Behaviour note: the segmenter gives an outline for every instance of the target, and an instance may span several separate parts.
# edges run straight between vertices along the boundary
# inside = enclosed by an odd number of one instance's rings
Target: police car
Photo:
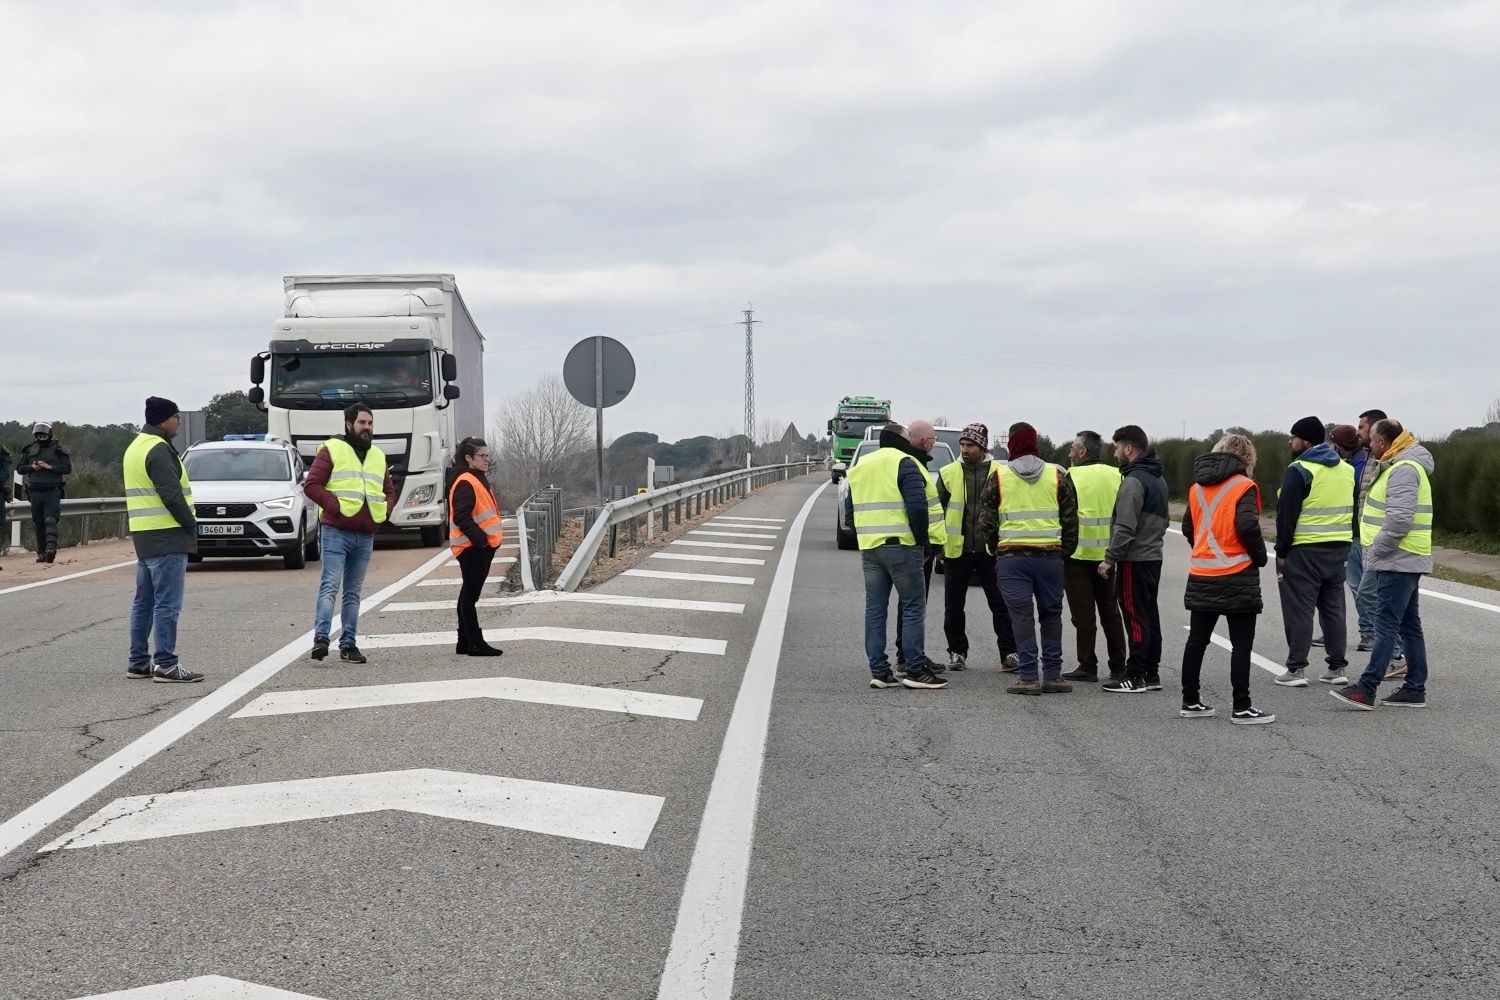
[[[302,490],[307,468],[291,443],[263,435],[235,434],[218,441],[194,444],[182,456],[192,485],[198,528],[198,555],[190,558],[193,563],[207,557],[281,556],[287,569],[300,569],[320,557],[317,505],[308,500]]]

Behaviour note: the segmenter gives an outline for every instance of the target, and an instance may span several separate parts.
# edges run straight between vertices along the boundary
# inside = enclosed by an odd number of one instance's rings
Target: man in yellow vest
[[[1031,424],[1022,422],[1011,425],[1008,438],[1009,462],[996,463],[981,500],[980,530],[985,541],[996,548],[999,585],[1008,609],[1018,649],[1018,681],[1007,688],[1008,693],[1023,695],[1072,692],[1072,686],[1061,677],[1062,653],[1063,561],[1075,551],[1078,540],[1077,502],[1073,487],[1064,470],[1040,457],[1039,436]]]
[[[1371,461],[1379,460],[1380,468],[1364,502],[1359,528],[1364,560],[1363,573],[1375,575],[1375,634],[1370,662],[1357,683],[1331,692],[1338,700],[1364,711],[1373,710],[1379,683],[1386,678],[1397,636],[1404,645],[1407,669],[1401,687],[1378,703],[1388,707],[1424,707],[1428,665],[1418,600],[1421,577],[1432,572],[1433,498],[1431,480],[1435,465],[1432,454],[1394,419],[1377,420],[1370,433]]]
[[[384,454],[373,443],[373,414],[369,406],[358,402],[345,409],[345,434],[327,440],[313,461],[304,486],[305,495],[322,509],[320,534],[322,554],[321,578],[315,613],[314,645],[310,655],[317,661],[328,656],[334,604],[342,585],[340,656],[342,662],[360,664],[368,661],[357,646],[357,628],[364,578],[373,550],[373,538],[397,499]]]
[[[1292,427],[1289,442],[1294,461],[1287,468],[1277,500],[1277,530],[1275,547],[1278,582],[1288,652],[1284,670],[1274,681],[1284,687],[1308,687],[1305,671],[1312,643],[1315,611],[1322,623],[1327,669],[1318,679],[1330,685],[1347,685],[1347,638],[1345,588],[1355,502],[1355,472],[1326,441],[1326,427],[1315,415],[1299,419]]]
[[[944,630],[948,645],[949,669],[965,670],[970,647],[966,632],[966,606],[970,580],[978,580],[990,611],[998,647],[1002,671],[1018,664],[1013,628],[996,577],[994,548],[979,533],[980,498],[995,466],[988,453],[989,434],[985,423],[969,423],[959,437],[960,459],[941,468],[936,489],[945,512],[944,575]]]
[[[124,454],[122,468],[129,528],[137,556],[136,590],[130,617],[130,645],[126,676],[166,683],[190,683],[202,681],[204,675],[182,667],[177,651],[178,622],[182,605],[188,556],[197,553],[197,527],[190,482],[180,457],[171,443],[182,423],[177,406],[167,398],[149,397],[145,407],[145,423]],[[156,645],[154,658],[150,648],[153,637]]]
[[[1071,448],[1069,475],[1077,497],[1079,522],[1079,544],[1073,555],[1065,561],[1065,593],[1076,636],[1077,668],[1063,675],[1065,680],[1092,683],[1098,681],[1099,666],[1096,648],[1096,617],[1105,635],[1109,682],[1119,681],[1125,675],[1128,650],[1121,612],[1110,581],[1098,574],[1099,566],[1105,559],[1110,539],[1112,515],[1123,478],[1118,468],[1102,463],[1103,438],[1097,431],[1085,430],[1078,433]]]
[[[932,516],[936,521],[929,533],[929,543],[923,550],[924,618],[927,598],[930,594],[931,580],[936,560],[944,545],[943,514],[938,502],[936,477],[929,471],[932,461],[932,452],[937,440],[935,427],[932,422],[924,419],[916,419],[907,424],[905,441],[897,440],[896,445],[914,458],[927,484],[926,494],[930,499]],[[901,644],[904,622],[898,617],[896,633],[896,670],[898,677],[903,673],[907,662]],[[937,661],[931,661],[934,673],[943,673],[948,668]]]
[[[864,454],[848,471],[849,490],[845,499],[845,517],[853,524],[860,552],[865,590],[865,649],[873,688],[942,689],[948,682],[933,669],[924,651],[925,586],[923,576],[924,551],[933,539],[942,541],[943,521],[934,484],[912,453],[905,426],[891,422],[882,429],[877,450]],[[902,625],[902,650],[906,664],[905,675],[898,679],[892,669],[886,649],[888,606],[892,589],[896,590]]]

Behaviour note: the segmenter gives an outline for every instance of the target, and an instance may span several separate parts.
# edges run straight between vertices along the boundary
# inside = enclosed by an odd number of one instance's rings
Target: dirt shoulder
[[[17,548],[10,549],[10,554],[0,558],[0,587],[29,583],[49,578],[134,560],[136,555],[133,544],[129,539],[92,542],[86,545],[60,549],[53,564],[48,565],[35,563],[35,553]]]

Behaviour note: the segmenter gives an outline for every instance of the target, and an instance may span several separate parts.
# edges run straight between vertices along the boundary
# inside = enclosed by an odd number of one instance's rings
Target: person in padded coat
[[[1260,572],[1269,560],[1260,523],[1260,494],[1252,479],[1256,453],[1253,443],[1242,435],[1230,434],[1220,438],[1211,452],[1195,458],[1194,483],[1181,527],[1183,536],[1194,548],[1185,595],[1185,605],[1190,614],[1190,632],[1182,663],[1183,706],[1180,715],[1186,718],[1205,718],[1216,712],[1200,699],[1199,680],[1203,658],[1221,614],[1226,618],[1231,641],[1232,722],[1240,725],[1274,723],[1275,716],[1253,708],[1249,687],[1256,619],[1263,609]],[[1228,499],[1234,489],[1242,489],[1235,502],[1231,527],[1228,518],[1217,517],[1209,524],[1194,524],[1209,495]]]

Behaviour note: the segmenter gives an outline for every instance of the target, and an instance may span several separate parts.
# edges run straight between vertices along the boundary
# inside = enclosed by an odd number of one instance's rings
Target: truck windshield
[[[835,430],[838,437],[847,438],[863,438],[867,428],[874,426],[882,426],[888,422],[885,418],[859,417],[843,417],[835,420]]]
[[[190,480],[196,483],[215,481],[290,481],[292,477],[288,456],[280,450],[258,449],[215,449],[189,451],[184,459]]]
[[[361,401],[376,407],[398,407],[426,405],[433,401],[431,360],[428,354],[342,353],[277,355],[273,359],[271,404],[296,409],[341,409],[352,402]]]

